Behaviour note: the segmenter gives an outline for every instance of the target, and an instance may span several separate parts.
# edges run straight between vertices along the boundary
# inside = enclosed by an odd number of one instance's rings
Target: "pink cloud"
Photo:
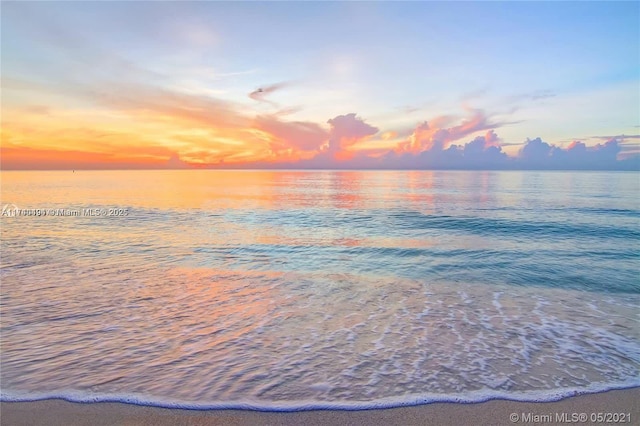
[[[303,151],[314,151],[319,149],[322,144],[326,142],[330,133],[315,123],[307,122],[293,121],[289,122],[280,120],[276,117],[272,115],[264,115],[262,116],[257,116],[253,122],[253,128],[266,132],[272,136],[272,150],[276,151],[284,149],[292,148]]]
[[[366,123],[354,113],[341,115],[327,121],[327,123],[331,126],[330,137],[326,150],[329,153],[336,159],[343,160],[352,159],[353,153],[349,151],[349,148],[358,142],[378,133],[379,129]]]
[[[586,146],[583,142],[579,141],[573,141],[567,148],[567,150],[586,151]]]
[[[417,154],[421,152],[428,151],[435,149],[444,149],[446,145],[476,132],[484,130],[489,130],[500,127],[501,123],[491,123],[488,118],[482,110],[473,110],[473,115],[463,120],[460,124],[447,128],[442,126],[446,125],[453,119],[449,116],[442,116],[435,119],[430,123],[425,121],[416,127],[414,131],[407,140],[399,143],[396,149],[396,153],[410,153]],[[495,133],[493,133],[488,143],[492,144],[496,142]]]

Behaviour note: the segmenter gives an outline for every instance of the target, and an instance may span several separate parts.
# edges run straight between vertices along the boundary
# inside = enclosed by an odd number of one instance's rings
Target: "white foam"
[[[25,393],[4,391],[0,392],[0,402],[24,402],[57,399],[80,403],[115,402],[145,406],[198,410],[212,410],[233,409],[263,411],[283,412],[313,410],[361,410],[391,408],[443,402],[454,403],[477,403],[495,399],[525,402],[551,402],[578,395],[600,393],[612,390],[636,388],[640,386],[640,377],[621,382],[611,383],[598,383],[583,387],[571,387],[531,391],[509,392],[488,389],[452,394],[426,393],[376,399],[369,401],[326,401],[310,399],[285,401],[267,401],[251,398],[233,401],[212,401],[208,402],[196,401],[170,400],[135,394],[111,394],[85,393],[77,391],[61,392],[41,392]],[[331,390],[331,384],[321,383],[314,388],[320,391]]]
[[[360,294],[358,307],[348,298],[327,293],[308,298],[308,304],[254,304],[255,295],[246,292],[246,313],[228,308],[228,298],[211,296],[219,304],[198,302],[194,309],[215,304],[221,311],[213,327],[205,308],[180,326],[180,319],[170,315],[159,318],[160,324],[175,329],[171,346],[152,333],[141,343],[128,322],[114,322],[123,330],[110,341],[101,341],[99,349],[75,340],[78,333],[65,332],[68,340],[56,345],[43,345],[43,338],[16,334],[13,341],[29,354],[7,351],[3,355],[3,398],[43,399],[55,397],[80,400],[120,400],[124,402],[191,408],[242,408],[266,410],[291,410],[319,408],[362,409],[443,401],[476,402],[487,399],[552,400],[558,395],[595,392],[622,387],[637,387],[640,368],[640,339],[631,309],[619,309],[621,297],[597,300],[596,306],[604,312],[616,312],[617,316],[602,318],[586,303],[583,292],[471,285],[433,286],[437,291],[427,298],[404,296],[411,283],[401,282],[394,286],[372,287]],[[132,367],[120,380],[110,367],[126,364]],[[377,303],[382,292],[389,296],[384,310]],[[74,387],[94,389],[95,393],[65,391]],[[56,368],[59,364],[76,366],[75,370]],[[40,362],[46,357],[57,356],[56,362]],[[57,389],[48,393],[38,393],[38,389]],[[24,393],[11,393],[22,388]]]
[[[497,311],[500,313],[502,312],[502,306],[499,301],[500,297],[502,296],[503,292],[494,292],[493,304]]]

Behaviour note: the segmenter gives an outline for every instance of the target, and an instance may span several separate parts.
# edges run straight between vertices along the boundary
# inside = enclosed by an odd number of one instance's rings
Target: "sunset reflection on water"
[[[156,401],[170,399],[196,404],[241,404],[250,399],[266,406],[299,406],[305,402],[342,404],[421,395],[437,401],[478,394],[500,396],[570,387],[625,385],[638,376],[637,279],[637,185],[633,175],[610,173],[606,175],[523,172],[334,171],[178,171],[2,172],[2,203],[25,209],[117,209],[126,215],[55,217],[2,216],[1,301],[2,384],[16,394],[88,392],[99,397],[125,394]],[[570,366],[577,366],[585,375],[577,375]]]

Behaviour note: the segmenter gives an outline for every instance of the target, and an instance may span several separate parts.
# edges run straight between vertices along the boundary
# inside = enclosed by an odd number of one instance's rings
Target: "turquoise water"
[[[328,407],[352,409],[403,405],[436,401],[477,401],[489,399],[554,400],[567,395],[640,385],[640,176],[636,173],[581,172],[269,171],[200,171],[2,172],[1,343],[2,400],[30,400],[57,396],[79,401],[118,400],[155,405],[203,408],[237,407],[282,410]]]

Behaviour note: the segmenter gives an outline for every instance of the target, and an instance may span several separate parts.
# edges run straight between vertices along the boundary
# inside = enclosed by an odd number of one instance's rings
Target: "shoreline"
[[[552,402],[523,402],[497,399],[476,403],[451,403],[437,402],[420,405],[393,408],[358,410],[318,410],[285,412],[242,410],[201,410],[153,407],[115,402],[78,403],[57,399],[51,399],[28,402],[0,402],[0,426],[43,425],[243,425],[374,425],[378,424],[393,425],[455,425],[474,424],[478,425],[573,424],[587,425],[600,424],[637,424],[640,420],[640,387],[579,395]],[[597,422],[598,413],[615,413],[619,421]],[[588,420],[581,421],[585,414]]]

